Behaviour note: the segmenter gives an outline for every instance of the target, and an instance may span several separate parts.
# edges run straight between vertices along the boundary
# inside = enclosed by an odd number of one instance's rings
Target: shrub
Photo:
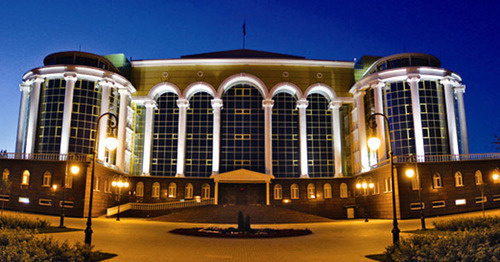
[[[88,261],[91,255],[91,247],[78,243],[71,245],[66,242],[61,244],[51,238],[34,236],[33,232],[20,229],[14,230],[0,229],[0,256],[2,261]]]
[[[500,261],[500,226],[497,225],[491,228],[483,228],[453,232],[441,235],[426,234],[413,236],[407,239],[402,239],[400,243],[399,247],[392,245],[386,249],[386,255],[390,261]]]
[[[496,216],[492,217],[477,217],[461,218],[439,221],[433,223],[436,229],[442,231],[459,231],[476,229],[483,228],[491,228],[495,226],[500,226],[500,217]]]
[[[51,224],[46,220],[36,218],[35,220],[19,216],[1,215],[0,218],[0,228],[17,229],[15,228],[28,229],[35,229],[48,228]]]
[[[244,231],[245,227],[245,223],[243,214],[240,210],[238,213],[238,230],[242,232]]]

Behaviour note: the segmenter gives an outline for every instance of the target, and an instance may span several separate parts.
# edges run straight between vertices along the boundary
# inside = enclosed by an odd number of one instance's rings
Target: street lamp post
[[[393,220],[393,227],[392,231],[393,237],[393,244],[398,245],[399,243],[399,235],[400,231],[398,225],[396,207],[395,187],[394,170],[393,155],[391,139],[390,134],[386,136],[388,140],[389,148],[388,154],[390,159],[391,177],[392,181],[391,185],[392,193]],[[389,121],[386,115],[379,113],[374,113],[369,117],[368,122],[370,128],[374,129],[376,128],[376,124],[374,120],[376,116],[380,116],[384,119],[387,126],[386,131],[388,134],[389,126]],[[368,144],[373,151],[377,150],[381,143],[379,138],[372,137],[368,140]]]
[[[358,189],[363,189],[364,203],[364,210],[365,222],[369,222],[368,217],[367,206],[368,208],[367,199],[367,191],[366,193],[367,188],[371,188],[370,189],[374,187],[374,185],[372,182],[368,183],[367,183],[363,181],[362,183],[357,182],[356,187]]]
[[[72,173],[69,175],[74,175],[78,174],[79,170],[80,170],[78,166],[74,165],[70,167],[69,163],[69,159],[67,159],[66,168],[63,179],[62,184],[62,199],[61,206],[60,223],[59,228],[65,228],[64,224],[65,212],[65,195],[66,181],[68,174],[68,173]]]
[[[411,155],[410,157],[415,164],[415,168],[414,170],[410,168],[406,170],[406,176],[410,178],[412,178],[416,173],[416,181],[418,188],[418,194],[420,205],[420,210],[421,228],[422,230],[426,230],[425,220],[424,211],[424,204],[422,199],[422,195],[421,191],[422,191],[421,183],[419,175],[417,159],[416,155]]]
[[[100,121],[104,116],[108,116],[112,117],[116,121],[108,121],[108,125],[112,130],[117,127],[118,119],[116,115],[110,112],[106,112],[100,116],[97,120],[94,149],[92,161],[91,179],[90,188],[89,206],[88,215],[85,232],[85,244],[91,245],[92,232],[93,233],[91,226],[92,224],[92,211],[93,193],[95,172],[96,158],[99,139],[99,131]],[[105,140],[106,147],[110,150],[114,150],[117,146],[117,142],[116,138],[112,137],[107,137]]]
[[[112,186],[116,188],[117,188],[118,194],[117,198],[118,204],[117,216],[116,221],[120,221],[120,207],[121,189],[124,188],[128,188],[129,186],[129,182],[127,181],[123,181],[120,176],[119,180],[116,180],[112,181]]]

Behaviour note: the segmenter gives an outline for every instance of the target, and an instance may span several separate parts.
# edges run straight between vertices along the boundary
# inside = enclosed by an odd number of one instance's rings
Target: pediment
[[[269,175],[245,169],[239,169],[237,170],[231,171],[214,175],[209,178],[214,178],[214,182],[225,183],[270,183],[272,179],[276,178],[272,175]]]

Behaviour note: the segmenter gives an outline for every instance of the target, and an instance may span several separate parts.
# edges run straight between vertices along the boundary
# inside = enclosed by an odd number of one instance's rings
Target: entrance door
[[[265,205],[266,192],[265,189],[265,184],[219,184],[220,203],[230,205]]]

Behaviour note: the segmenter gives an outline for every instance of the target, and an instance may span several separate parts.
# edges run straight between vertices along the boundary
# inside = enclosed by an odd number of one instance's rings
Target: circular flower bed
[[[207,237],[234,238],[271,238],[286,237],[307,235],[313,233],[308,229],[272,229],[268,228],[258,229],[251,229],[247,232],[238,230],[237,228],[227,228],[210,227],[206,228],[180,228],[169,231],[171,233],[185,235]]]

